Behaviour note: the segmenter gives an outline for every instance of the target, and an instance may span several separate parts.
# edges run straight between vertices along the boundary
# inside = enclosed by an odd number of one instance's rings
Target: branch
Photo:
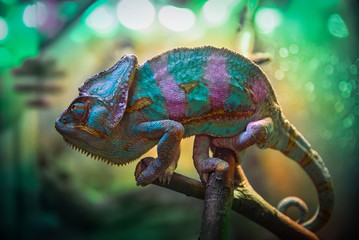
[[[233,199],[234,181],[235,157],[233,152],[227,149],[216,149],[214,156],[227,162],[228,164],[223,163],[218,165],[215,172],[209,175],[209,178],[205,193],[204,206],[200,235],[199,239],[203,240],[216,239],[227,239],[232,205]]]
[[[239,164],[237,165],[235,170],[240,180],[239,186],[234,191],[234,197],[232,206],[232,210],[250,219],[264,227],[282,239],[299,239],[316,240],[320,239],[316,235],[295,222],[272,206],[267,202],[257,193],[253,190]],[[188,196],[204,200],[205,194],[205,187],[198,181],[176,173],[173,174],[170,184],[162,185],[157,179],[152,184],[182,193]]]

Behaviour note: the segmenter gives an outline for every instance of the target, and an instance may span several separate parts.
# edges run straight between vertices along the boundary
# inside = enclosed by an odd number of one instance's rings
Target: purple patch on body
[[[267,95],[267,90],[266,86],[262,80],[260,79],[256,80],[255,80],[253,84],[251,86],[253,101],[254,103],[258,103],[264,100]]]
[[[226,57],[220,56],[213,54],[208,59],[208,63],[206,67],[205,72],[204,79],[206,80],[210,93],[210,99],[211,105],[213,110],[223,109],[226,100],[229,96],[230,90],[230,79],[227,73],[226,66]]]
[[[183,119],[186,117],[186,96],[184,90],[175,82],[174,77],[168,74],[167,66],[167,62],[164,58],[151,64],[152,71],[155,72],[154,78],[159,86],[162,94],[165,99],[166,108],[167,108],[170,119],[176,119],[174,120]]]

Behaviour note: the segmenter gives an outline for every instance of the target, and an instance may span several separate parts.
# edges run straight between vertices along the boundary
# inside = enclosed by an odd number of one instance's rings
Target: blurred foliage
[[[358,88],[359,56],[357,45],[359,35],[358,2],[333,0],[216,0],[206,1],[184,0],[127,0],[75,1],[36,1],[0,0],[0,182],[2,193],[0,199],[0,233],[9,239],[55,239],[59,238],[76,239],[195,239],[199,230],[201,215],[201,202],[154,187],[140,189],[135,186],[133,174],[136,162],[120,168],[103,165],[67,148],[53,127],[54,120],[77,94],[77,87],[88,77],[110,66],[125,53],[137,54],[140,63],[153,56],[174,47],[210,45],[232,49],[249,56],[253,51],[270,54],[272,60],[261,66],[271,80],[285,114],[323,157],[332,175],[336,192],[336,207],[332,220],[318,234],[325,239],[345,239],[352,234],[357,215],[356,207],[359,195],[355,182],[358,174],[359,96]],[[314,188],[301,169],[276,151],[251,149],[243,165],[250,182],[261,195],[275,206],[286,195],[298,195],[308,202],[313,214],[317,202]],[[60,81],[48,75],[46,79],[51,84],[60,84],[65,90],[59,94],[45,96],[51,107],[45,111],[26,107],[26,101],[37,95],[33,93],[23,94],[16,92],[14,87],[17,83],[44,80],[38,75],[17,75],[13,72],[31,58],[35,58],[42,62],[53,62],[65,74]],[[264,229],[239,216],[233,216],[230,239],[266,239],[274,237]],[[193,138],[182,141],[182,151],[178,172],[197,178],[191,159]],[[112,217],[106,223],[106,213],[98,213],[102,209]],[[156,155],[154,148],[146,156]],[[109,202],[108,209],[102,206]]]

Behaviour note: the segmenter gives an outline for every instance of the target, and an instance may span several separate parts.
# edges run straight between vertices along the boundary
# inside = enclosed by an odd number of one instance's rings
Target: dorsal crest
[[[111,112],[112,118],[109,123],[109,127],[115,127],[120,121],[125,111],[127,102],[129,89],[131,85],[134,78],[137,67],[137,57],[134,55],[125,55],[114,65],[110,68],[95,75],[86,80],[79,88],[79,96],[87,96],[96,97],[103,101]]]

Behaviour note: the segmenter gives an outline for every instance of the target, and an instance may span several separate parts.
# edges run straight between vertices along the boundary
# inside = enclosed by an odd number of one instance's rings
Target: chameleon
[[[209,173],[217,168],[221,163],[220,159],[209,156],[209,149],[218,147],[232,149],[236,155],[236,160],[239,164],[246,149],[253,145],[263,148],[276,149],[299,164],[311,179],[318,193],[319,207],[313,217],[302,224],[309,230],[316,231],[327,223],[331,215],[334,202],[333,184],[329,172],[322,159],[303,136],[287,119],[284,115],[268,78],[260,67],[247,58],[231,50],[209,46],[193,48],[180,48],[169,50],[146,61],[140,66],[135,55],[129,54],[124,56],[110,68],[87,79],[79,88],[79,94],[55,122],[55,127],[68,144],[88,155],[112,164],[123,165],[140,158],[146,152],[157,145],[157,158],[148,157],[141,160],[146,162],[146,167],[136,169],[137,185],[145,186],[158,178],[163,182],[168,182],[176,167],[180,152],[180,139],[195,135],[193,155],[194,164],[203,183],[207,181]],[[280,207],[285,209],[288,205]]]

